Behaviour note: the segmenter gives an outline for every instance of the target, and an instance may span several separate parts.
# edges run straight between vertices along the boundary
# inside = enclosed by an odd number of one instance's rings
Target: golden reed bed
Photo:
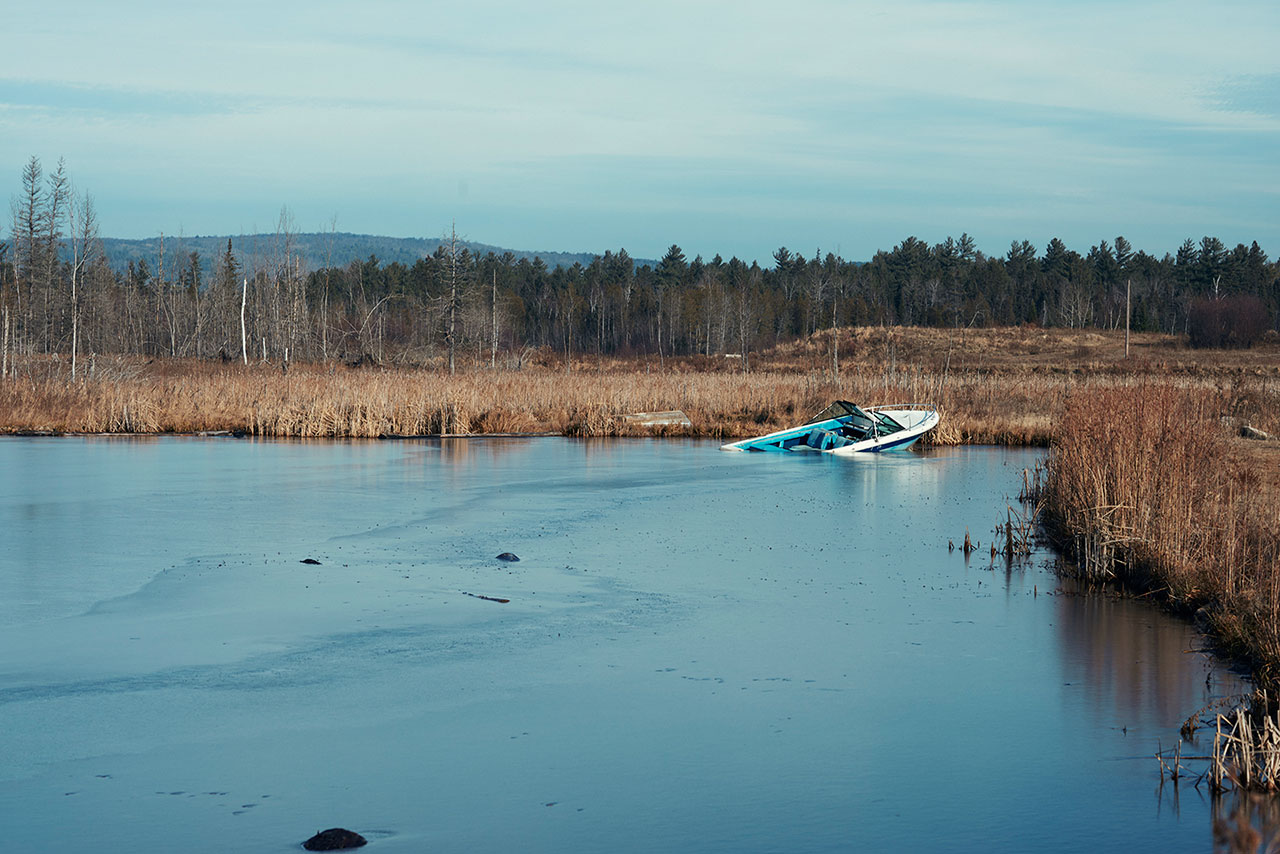
[[[428,370],[356,370],[318,366],[294,366],[285,376],[275,367],[215,366],[188,362],[114,370],[110,378],[70,383],[61,378],[23,379],[0,386],[0,430],[81,433],[184,433],[227,430],[268,437],[374,437],[391,434],[553,432],[579,436],[650,434],[652,429],[630,425],[620,417],[634,412],[682,409],[694,426],[677,429],[680,435],[720,437],[751,435],[787,426],[817,411],[835,398],[891,402],[937,402],[945,418],[934,440],[948,445],[963,442],[1046,444],[1068,386],[1058,380],[996,382],[976,376],[951,376],[943,386],[937,374],[905,368],[892,374],[847,371],[838,382],[824,376],[760,371],[745,375],[721,373],[565,372],[545,369],[465,373],[452,377]]]
[[[1225,401],[1220,391],[1203,388],[1182,388],[1155,382],[1124,390],[1113,389],[1072,396],[1053,446],[1043,492],[1048,523],[1059,533],[1087,576],[1154,592],[1180,610],[1197,613],[1227,647],[1251,661],[1257,674],[1268,684],[1280,684],[1280,517],[1274,452],[1260,456],[1245,440],[1233,438],[1222,415]]]
[[[267,437],[374,437],[391,434],[553,432],[581,436],[648,434],[652,430],[627,424],[620,416],[635,412],[680,409],[690,417],[692,428],[658,428],[663,433],[721,438],[746,436],[790,426],[839,397],[863,403],[931,402],[944,416],[932,443],[1049,444],[1071,393],[1129,387],[1158,377],[1180,386],[1236,390],[1236,397],[1259,405],[1244,415],[1263,429],[1280,430],[1272,400],[1280,386],[1280,351],[1259,352],[1265,372],[1239,354],[1196,354],[1158,335],[1135,340],[1134,357],[1123,360],[1122,334],[1017,329],[966,331],[868,328],[841,331],[839,375],[832,372],[830,332],[753,357],[752,370],[744,374],[735,360],[700,357],[679,360],[578,358],[567,368],[559,355],[545,351],[519,371],[467,366],[453,377],[435,367],[350,367],[341,364],[259,363],[93,358],[71,382],[65,361],[43,357],[20,361],[15,375],[0,382],[0,432],[133,433],[185,433],[226,430]]]

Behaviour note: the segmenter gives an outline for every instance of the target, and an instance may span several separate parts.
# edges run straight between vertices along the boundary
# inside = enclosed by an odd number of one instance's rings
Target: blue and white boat
[[[888,405],[862,408],[847,401],[836,401],[801,426],[723,445],[721,450],[779,452],[817,452],[841,455],[906,449],[939,423],[939,414],[934,406],[922,404]]]

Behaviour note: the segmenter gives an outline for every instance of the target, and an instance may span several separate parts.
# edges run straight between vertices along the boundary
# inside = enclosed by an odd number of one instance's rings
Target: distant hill
[[[354,260],[366,260],[372,255],[383,263],[398,262],[410,267],[420,258],[433,254],[443,241],[439,238],[402,238],[344,233],[300,233],[292,236],[294,251],[301,255],[305,269],[314,270],[327,266],[344,266]],[[215,236],[166,236],[163,241],[167,265],[173,259],[199,252],[204,269],[209,270],[226,248],[228,235]],[[102,238],[108,263],[115,269],[123,269],[129,262],[144,259],[154,270],[159,257],[161,239],[157,237],[142,239]],[[597,254],[543,251],[513,250],[471,241],[459,241],[471,252],[484,256],[491,252],[499,256],[509,251],[518,259],[539,257],[550,268],[578,263],[587,266]],[[255,258],[268,259],[275,253],[282,239],[275,234],[230,235],[234,253],[251,267]],[[637,259],[637,265],[657,263]]]

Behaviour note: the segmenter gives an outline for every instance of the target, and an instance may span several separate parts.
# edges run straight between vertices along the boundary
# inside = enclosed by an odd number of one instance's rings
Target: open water
[[[1188,785],[1160,787],[1155,751],[1173,744],[1184,718],[1243,685],[1204,654],[1195,631],[1139,602],[1064,592],[1043,555],[1012,567],[986,550],[1037,451],[972,448],[844,459],[821,456],[729,454],[704,441],[259,442],[224,439],[0,439],[0,825],[8,851],[289,851],[322,827],[345,826],[367,835],[371,851],[694,852],[939,851],[1207,851],[1211,846],[1210,801]],[[968,529],[983,547],[967,560],[947,547]]]

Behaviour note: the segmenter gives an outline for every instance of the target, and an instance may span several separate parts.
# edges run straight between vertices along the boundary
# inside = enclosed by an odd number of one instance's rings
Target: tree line
[[[73,370],[86,354],[140,354],[269,361],[341,359],[351,361],[517,366],[541,349],[570,357],[735,355],[748,370],[752,352],[823,329],[851,325],[999,326],[1013,324],[1123,329],[1128,309],[1132,329],[1187,334],[1212,329],[1199,343],[1245,345],[1280,321],[1280,267],[1255,243],[1228,248],[1217,238],[1188,239],[1172,253],[1149,255],[1120,236],[1079,253],[1055,237],[1042,251],[1028,241],[1014,241],[1003,255],[985,255],[968,234],[931,245],[912,236],[860,263],[816,250],[811,256],[779,247],[767,266],[735,258],[690,258],[675,244],[655,263],[638,264],[622,249],[564,267],[508,253],[473,253],[451,232],[434,252],[411,263],[326,258],[308,270],[290,214],[283,210],[274,236],[237,246],[232,239],[213,258],[185,248],[181,239],[160,237],[154,255],[113,269],[102,250],[93,198],[74,192],[63,163],[48,173],[34,156],[23,169],[8,242],[0,242],[0,314],[3,320],[5,367],[18,355],[57,354],[69,357]],[[1247,336],[1223,329],[1240,316],[1257,328]]]

